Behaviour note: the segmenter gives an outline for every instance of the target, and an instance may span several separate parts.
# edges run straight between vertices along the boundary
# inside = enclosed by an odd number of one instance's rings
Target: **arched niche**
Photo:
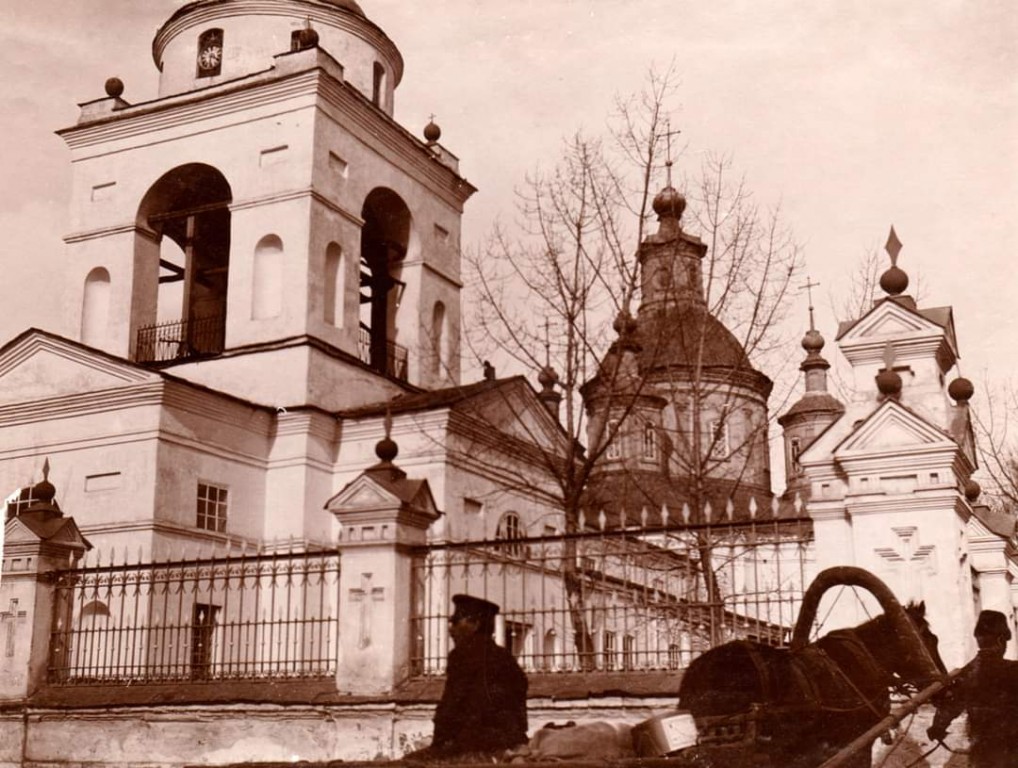
[[[81,320],[81,341],[88,346],[101,347],[107,336],[110,305],[110,273],[105,267],[95,267],[87,275],[84,284]]]
[[[277,235],[267,235],[260,239],[255,248],[253,263],[251,309],[251,319],[265,319],[277,317],[282,313],[283,293],[283,272],[284,252],[282,240]]]
[[[433,306],[430,335],[430,356],[433,376],[441,377],[444,368],[447,364],[446,347],[446,310],[444,302],[438,301]]]
[[[324,279],[324,318],[325,322],[335,327],[342,327],[344,323],[345,271],[342,248],[336,243],[332,242],[326,247]]]
[[[396,344],[396,313],[405,283],[400,279],[411,236],[411,214],[405,202],[393,191],[385,188],[376,188],[366,197],[361,213],[364,223],[361,234],[360,275],[360,324],[362,337],[361,350],[362,358],[374,369],[398,378],[406,378],[406,350]]]
[[[132,315],[140,319],[135,349],[135,358],[142,361],[172,360],[221,352],[224,344],[230,254],[232,190],[221,172],[209,165],[193,163],[180,166],[164,174],[147,191],[139,206],[136,221],[139,233],[136,240],[138,272],[132,302]]]

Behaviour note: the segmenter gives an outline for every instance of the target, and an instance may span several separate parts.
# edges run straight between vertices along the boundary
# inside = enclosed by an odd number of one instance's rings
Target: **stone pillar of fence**
[[[337,688],[342,693],[358,695],[378,695],[387,693],[409,676],[413,645],[411,621],[413,593],[411,547],[426,543],[426,530],[439,515],[426,480],[411,480],[391,462],[396,454],[395,444],[388,437],[375,448],[381,461],[361,474],[328,502],[327,507],[340,523],[339,546],[341,554]]]
[[[69,606],[57,606],[54,572],[75,567],[85,550],[90,548],[71,517],[64,516],[54,502],[55,488],[45,480],[34,487],[33,496],[38,500],[32,507],[6,521],[4,530],[2,572],[0,577],[0,700],[24,700],[45,682],[52,638],[57,630],[54,653],[60,653],[58,630],[71,619]]]

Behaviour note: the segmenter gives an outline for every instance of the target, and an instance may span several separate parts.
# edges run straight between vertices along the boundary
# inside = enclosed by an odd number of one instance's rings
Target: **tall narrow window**
[[[643,436],[643,457],[649,459],[655,459],[657,456],[657,435],[655,427],[653,423],[648,421],[644,423]]]
[[[324,286],[324,308],[325,322],[336,327],[343,327],[343,323],[345,288],[345,272],[343,266],[342,250],[338,244],[330,243],[326,251]]]
[[[603,634],[603,664],[605,670],[610,671],[616,669],[616,632],[606,631]]]
[[[710,421],[709,426],[709,432],[707,436],[711,457],[715,459],[719,459],[723,460],[728,458],[730,454],[730,447],[729,426],[727,420],[720,419]]]
[[[441,376],[444,362],[443,355],[445,316],[445,304],[440,301],[435,303],[432,316],[432,325],[430,337],[431,347],[432,373],[436,376]]]
[[[620,429],[620,422],[616,420],[608,420],[605,432],[605,439],[609,441],[605,454],[607,459],[616,459],[621,458],[622,454],[621,443],[622,437]]]
[[[224,532],[226,528],[227,514],[227,505],[228,489],[204,483],[199,483],[197,487],[197,509],[196,524],[198,528],[218,532]]]
[[[635,636],[627,634],[623,637],[622,660],[622,666],[624,670],[629,671],[635,669]]]
[[[801,443],[800,438],[797,437],[790,440],[790,454],[793,471],[797,473],[801,471],[801,466],[799,462],[799,458],[801,453]]]
[[[223,53],[223,29],[208,29],[199,36],[197,51],[197,77],[207,77],[218,76],[221,72]]]
[[[382,64],[375,62],[373,69],[373,77],[372,102],[375,106],[382,107],[385,94],[386,85],[385,70]]]
[[[85,280],[82,309],[81,324],[81,342],[90,346],[99,346],[105,340],[109,316],[110,292],[110,274],[104,267],[96,267],[89,272]]]
[[[521,541],[523,537],[523,527],[522,522],[518,514],[514,512],[508,512],[501,518],[496,531],[496,540],[507,542],[500,548],[504,555],[519,558],[524,556],[524,546]]]
[[[283,282],[283,244],[276,235],[267,235],[260,240],[255,248],[252,284],[252,306],[251,313],[252,319],[266,319],[279,316],[282,312]]]

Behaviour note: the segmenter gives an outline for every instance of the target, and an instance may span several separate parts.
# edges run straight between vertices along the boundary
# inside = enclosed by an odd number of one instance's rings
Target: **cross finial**
[[[895,355],[893,346],[890,341],[886,341],[883,353],[883,359],[886,370],[892,370],[895,359]]]
[[[546,357],[546,367],[550,366],[550,338],[549,321],[546,316],[545,325],[545,338],[544,342]]]
[[[384,423],[385,439],[390,441],[391,437],[392,421],[391,408],[387,405],[384,419]]]
[[[666,142],[666,162],[667,186],[672,187],[672,166],[673,164],[671,150],[671,136],[680,134],[681,130],[677,129],[672,131],[670,127],[670,118],[666,118],[665,134]]]
[[[436,116],[433,112],[429,116],[429,121],[433,122]]]
[[[808,307],[810,322],[810,330],[815,330],[814,321],[814,308],[812,298],[812,288],[820,286],[820,282],[813,282],[809,276],[807,276],[807,280],[803,287],[807,290],[808,296]]]
[[[885,249],[890,257],[892,267],[896,265],[897,259],[901,249],[902,245],[892,224],[889,234],[888,239],[885,245]]]

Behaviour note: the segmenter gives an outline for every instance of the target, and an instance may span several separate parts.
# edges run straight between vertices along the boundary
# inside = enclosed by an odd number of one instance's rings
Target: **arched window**
[[[199,36],[197,49],[196,72],[197,77],[207,77],[218,76],[221,72],[223,53],[223,29],[214,28],[205,31]]]
[[[373,68],[372,102],[375,106],[382,107],[386,88],[386,76],[384,67],[381,63],[375,62]]]
[[[435,376],[440,376],[443,370],[443,366],[446,362],[443,358],[444,332],[445,320],[445,306],[443,302],[439,301],[434,304],[432,316],[432,321],[430,338],[431,350],[432,372]]]
[[[657,435],[655,425],[649,421],[644,423],[643,434],[643,457],[649,459],[655,459],[657,456]]]
[[[496,541],[508,542],[499,548],[503,554],[512,557],[523,557],[525,548],[521,541],[525,535],[521,519],[516,512],[508,512],[501,518],[496,531]]]
[[[557,635],[555,629],[550,629],[545,634],[543,642],[542,657],[541,667],[549,671],[558,667],[557,649]]]
[[[108,270],[102,267],[96,267],[89,272],[85,280],[83,298],[81,322],[81,342],[90,346],[100,346],[106,338],[109,315],[110,295],[110,276]]]
[[[326,251],[324,286],[324,316],[325,322],[335,327],[343,327],[344,302],[345,290],[345,271],[343,267],[342,249],[337,243],[330,243]]]
[[[620,428],[620,422],[617,420],[608,420],[605,432],[605,439],[609,441],[605,454],[607,459],[617,459],[622,457],[622,448],[621,446],[622,436]]]
[[[267,235],[260,240],[255,248],[253,269],[251,313],[252,319],[266,319],[280,316],[282,311],[283,281],[283,244],[277,235]]]

